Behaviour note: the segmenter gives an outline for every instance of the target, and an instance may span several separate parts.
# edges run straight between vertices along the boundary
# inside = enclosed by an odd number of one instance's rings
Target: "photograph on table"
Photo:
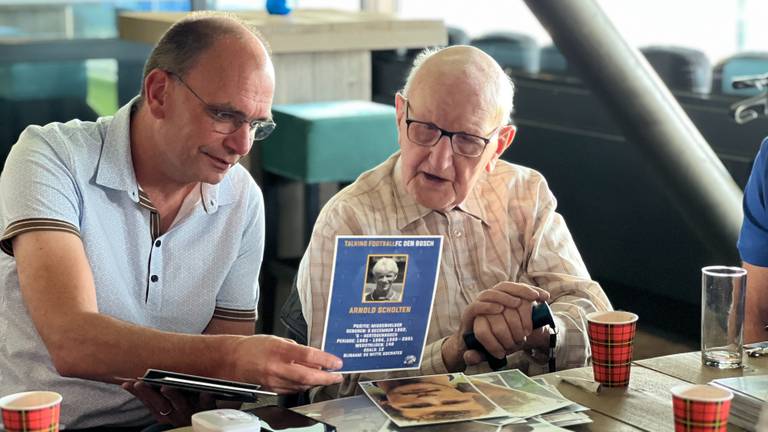
[[[515,389],[511,388],[495,373],[489,373],[489,374],[470,376],[469,380],[485,395],[500,407],[506,411],[509,416],[519,418],[525,418],[550,412],[565,407],[572,402],[556,397],[547,391],[548,396],[543,395],[521,389]]]
[[[402,427],[454,422],[507,416],[506,412],[495,404],[478,390],[464,375],[460,373],[363,382],[359,384],[366,394],[397,426]]]

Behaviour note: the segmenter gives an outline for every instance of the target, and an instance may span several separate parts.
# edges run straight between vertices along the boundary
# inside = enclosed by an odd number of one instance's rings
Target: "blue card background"
[[[324,351],[337,355],[344,361],[343,372],[355,372],[375,370],[408,369],[419,368],[430,316],[439,265],[442,236],[338,236],[337,240],[334,275],[323,347]],[[401,302],[363,302],[363,295],[368,257],[372,255],[408,255],[404,287]],[[385,346],[384,352],[403,351],[401,355],[388,355],[364,356],[363,348],[355,348],[354,344],[337,343],[337,339],[355,338],[355,334],[346,333],[357,324],[372,324],[376,323],[401,323],[408,331],[398,333],[398,340],[391,346]],[[351,307],[381,307],[411,306],[410,313],[349,313]],[[368,241],[402,241],[404,246],[345,246],[343,240]],[[432,240],[433,246],[405,246],[406,241]],[[345,357],[344,353],[361,353],[360,357]],[[402,341],[402,336],[412,336],[412,341]],[[370,334],[369,339],[377,336]]]

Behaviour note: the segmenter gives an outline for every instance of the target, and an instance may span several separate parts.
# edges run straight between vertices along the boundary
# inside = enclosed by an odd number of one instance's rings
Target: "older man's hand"
[[[463,370],[467,365],[474,365],[484,360],[484,355],[474,350],[468,350],[463,341],[463,334],[473,330],[478,341],[495,357],[501,358],[521,349],[527,338],[532,333],[531,311],[533,302],[549,300],[549,293],[541,289],[522,283],[510,282],[501,282],[492,288],[484,291],[463,312],[460,330],[446,340],[442,348],[443,359],[449,371]]]

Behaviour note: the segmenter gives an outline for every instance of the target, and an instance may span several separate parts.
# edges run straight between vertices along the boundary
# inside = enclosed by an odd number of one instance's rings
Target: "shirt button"
[[[462,236],[462,232],[457,230],[455,231],[454,232],[454,236],[458,238],[460,238]]]
[[[216,203],[215,200],[210,200],[209,202],[211,206],[215,206]]]
[[[152,283],[153,282],[157,282],[159,279],[160,278],[156,275],[151,275],[150,279]]]
[[[159,240],[156,240],[155,245],[156,247],[160,247],[162,243],[161,240],[157,239]]]

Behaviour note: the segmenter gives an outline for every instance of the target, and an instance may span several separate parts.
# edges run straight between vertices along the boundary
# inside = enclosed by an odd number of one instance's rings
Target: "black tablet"
[[[214,395],[216,399],[241,401],[242,402],[255,402],[259,396],[269,395],[273,396],[277,393],[263,390],[260,390],[261,385],[212,378],[186,374],[154,369],[148,369],[143,377],[137,378],[141,381],[154,386],[166,386],[183,390],[195,392],[205,392]]]

